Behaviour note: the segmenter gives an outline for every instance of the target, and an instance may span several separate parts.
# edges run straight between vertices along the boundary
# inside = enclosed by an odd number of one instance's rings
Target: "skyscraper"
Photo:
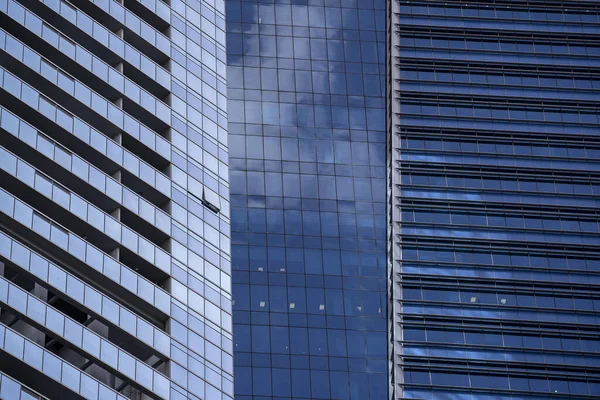
[[[383,399],[387,397],[386,235],[385,74],[385,0],[341,0],[245,1],[227,0],[228,99],[230,143],[234,320],[235,399]]]
[[[600,2],[594,1],[526,0],[226,0],[203,0],[0,0],[0,399],[188,399],[237,400],[342,399],[444,399],[495,400],[590,399],[600,397],[600,148],[599,131]]]
[[[390,57],[389,156],[391,163],[391,232],[394,287],[391,305],[394,373],[391,377],[395,398],[442,399],[588,399],[600,397],[600,296],[600,237],[599,222],[600,188],[599,93],[600,88],[599,1],[390,1],[389,18]]]
[[[120,1],[110,0],[1,0],[0,9],[0,397],[4,399],[233,399],[233,384],[228,163],[223,0]]]

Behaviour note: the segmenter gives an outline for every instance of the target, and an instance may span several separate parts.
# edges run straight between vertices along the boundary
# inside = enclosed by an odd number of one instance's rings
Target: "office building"
[[[111,0],[1,0],[0,13],[0,397],[4,399],[233,399],[230,236],[225,61],[224,0],[119,1]]]
[[[599,1],[464,1],[391,1],[389,5],[389,141],[391,208],[392,311],[393,371],[391,378],[394,399],[591,399],[600,397],[600,294],[600,233],[599,229],[600,163],[599,117],[600,82]]]
[[[294,399],[386,399],[388,391],[387,375],[386,256],[385,49],[385,0],[349,0],[251,1],[226,0],[227,25],[228,106],[230,142],[235,396],[237,400]]]

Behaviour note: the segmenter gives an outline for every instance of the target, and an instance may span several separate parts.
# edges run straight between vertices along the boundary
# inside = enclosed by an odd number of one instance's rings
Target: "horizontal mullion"
[[[450,348],[459,348],[473,350],[486,350],[486,349],[503,351],[504,350],[528,352],[528,353],[549,354],[589,356],[600,357],[600,354],[587,350],[575,351],[577,350],[569,350],[541,348],[531,348],[499,345],[477,344],[454,342],[449,342],[429,341],[422,339],[424,340],[396,340],[396,342],[408,345],[419,345],[429,346],[429,345],[437,347],[442,346]],[[600,368],[600,365],[596,368]]]
[[[596,208],[581,209],[577,209],[567,206],[562,206],[558,205],[552,206],[537,205],[535,206],[524,204],[506,204],[491,202],[471,202],[467,203],[461,202],[456,202],[451,200],[434,202],[412,201],[402,198],[402,207],[397,204],[397,208],[408,208],[416,211],[421,210],[430,211],[441,210],[441,211],[489,213],[493,213],[497,212],[505,214],[510,214],[535,217],[564,217],[587,218],[591,219],[600,217]]]
[[[588,244],[577,244],[557,242],[539,241],[529,241],[505,239],[473,238],[460,237],[440,236],[439,234],[434,237],[442,243],[445,241],[454,242],[463,242],[470,241],[475,246],[479,244],[487,243],[490,249],[501,249],[505,248],[509,249],[520,248],[524,247],[530,249],[536,249],[545,250],[550,248],[567,249],[573,252],[585,252],[591,256],[600,256],[600,241],[596,244],[592,245]],[[399,232],[396,235],[405,245],[407,240],[412,240],[419,241],[419,239],[426,239],[430,237],[426,235],[408,234]]]
[[[472,105],[479,106],[483,105],[492,107],[497,106],[538,108],[545,111],[555,109],[576,111],[580,110],[592,112],[598,108],[600,102],[600,89],[588,90],[581,95],[597,95],[599,99],[575,98],[578,94],[576,90],[561,90],[539,87],[535,88],[523,86],[517,87],[506,85],[493,85],[473,83],[462,84],[455,82],[436,82],[408,81],[404,85],[424,85],[418,88],[411,87],[409,91],[401,82],[395,90],[404,102],[424,102],[433,101],[441,104],[447,102],[459,105]],[[448,86],[458,89],[457,91],[441,90],[439,85]],[[488,89],[488,93],[474,93],[473,89]],[[523,96],[531,94],[528,102],[522,102]],[[571,93],[575,96],[559,97],[563,94]],[[522,93],[507,93],[512,90],[520,90]]]
[[[569,98],[562,99],[562,98],[557,99],[549,97],[528,97],[525,101],[523,96],[495,95],[494,93],[486,94],[474,93],[470,92],[464,93],[446,92],[444,91],[408,90],[400,88],[395,89],[401,104],[405,102],[431,103],[438,104],[443,106],[449,103],[453,106],[459,106],[463,105],[476,107],[481,106],[492,108],[497,107],[537,109],[535,110],[550,111],[557,110],[590,112],[593,113],[599,107],[600,101],[596,100],[580,100]],[[511,89],[507,86],[497,87],[491,86],[485,86],[492,89],[496,88],[501,89]],[[446,85],[446,83],[439,83],[435,82],[431,87],[435,88],[438,84]],[[559,121],[540,121],[541,122],[561,122]],[[495,117],[481,117],[485,119]],[[543,94],[543,89],[538,91]],[[449,85],[458,86],[453,83]],[[475,119],[480,117],[473,116]]]
[[[596,163],[596,162],[600,163],[600,157],[596,158],[595,156],[581,157],[554,156],[550,155],[527,154],[509,153],[496,151],[494,152],[484,150],[478,151],[473,151],[471,150],[465,151],[450,149],[430,149],[418,147],[405,147],[403,148],[396,148],[392,150],[396,152],[401,156],[404,154],[421,154],[426,152],[438,155],[470,156],[493,157],[497,157],[498,159],[519,160],[532,160],[555,161],[580,163],[585,162]],[[515,142],[506,142],[509,146],[513,143],[519,146],[519,141]],[[487,142],[485,138],[480,138],[479,141],[483,142]],[[399,159],[397,161],[403,161],[405,160]],[[525,143],[525,145],[529,145],[529,143]]]
[[[476,320],[472,323],[453,322],[444,320],[416,320],[413,319],[402,322],[404,328],[413,328],[428,329],[432,328],[442,330],[453,330],[467,332],[512,334],[521,336],[526,335],[539,336],[570,339],[588,339],[599,340],[598,331],[594,329],[586,330],[579,330],[576,326],[574,330],[563,329],[547,323],[541,323],[536,326],[532,326],[528,325],[524,326],[518,324],[506,325],[504,320],[488,321],[488,324],[478,324]]]
[[[598,353],[581,351],[566,351],[551,349],[546,349],[485,345],[475,345],[459,343],[416,341],[397,340],[395,342],[407,348],[420,348],[418,349],[443,348],[450,351],[465,352],[487,352],[504,353],[507,355],[513,355],[510,353],[521,353],[529,355],[546,356],[575,356],[584,357],[592,361],[600,362],[600,357]],[[510,371],[510,368],[538,368],[543,370],[547,365],[551,368],[563,368],[572,370],[581,369],[581,365],[570,363],[550,361],[544,363],[520,360],[502,360],[494,359],[492,362],[497,365],[505,365]],[[403,358],[409,358],[413,361],[423,358],[441,359],[446,358],[455,360],[460,359],[464,361],[465,357],[455,356],[449,356],[445,357],[428,355],[419,355],[402,353]],[[584,367],[587,372],[596,373],[600,375],[600,366],[588,365]],[[466,358],[470,361],[481,361],[481,359],[473,358]]]
[[[0,146],[0,168],[10,178],[5,181],[12,183],[8,191],[17,197],[38,209],[45,211],[44,216],[56,216],[64,222],[66,228],[82,237],[87,237],[86,241],[94,245],[106,253],[109,253],[119,246],[135,254],[135,267],[141,269],[143,275],[151,278],[155,281],[162,281],[170,274],[171,262],[170,254],[143,237],[123,226],[121,222],[75,194],[67,188],[59,184],[37,169],[26,163]],[[142,248],[152,256],[141,256]],[[149,271],[153,266],[156,271]],[[131,239],[131,244],[125,238]]]
[[[159,31],[152,25],[147,23],[136,14],[130,11],[120,3],[114,0],[107,1],[89,0],[74,0],[70,2],[89,15],[93,15],[98,20],[102,19],[103,25],[113,32],[117,29],[125,29],[129,35],[125,34],[125,40],[158,63],[163,62],[170,58],[171,46],[171,42],[169,38]],[[136,39],[130,40],[126,37],[134,34]]]
[[[469,53],[474,63],[483,62],[485,58],[494,58],[488,63],[502,65],[525,70],[533,65],[540,66],[545,68],[560,67],[565,64],[557,62],[553,59],[559,57],[576,61],[581,63],[569,65],[573,68],[583,69],[595,67],[585,61],[594,61],[600,63],[600,57],[571,57],[567,55],[560,56],[551,54],[539,55],[532,55],[525,53],[505,53],[499,52],[470,51]],[[400,54],[395,56],[400,64],[404,64],[405,59],[413,60],[423,65],[434,62],[448,63],[454,60],[450,55],[455,56],[467,51],[432,49],[419,48],[401,49],[397,46],[394,52]],[[532,60],[528,62],[523,59],[530,56]],[[447,57],[440,56],[440,53],[450,53],[443,55]],[[432,57],[437,53],[439,57]],[[509,60],[507,56],[512,56]]]
[[[26,321],[49,336],[55,338],[62,344],[67,346],[87,359],[92,360],[99,365],[120,378],[128,381],[151,397],[158,399],[165,398],[165,390],[169,388],[168,378],[158,372],[148,365],[96,333],[84,325],[73,319],[2,277],[0,277],[0,302]],[[111,365],[108,355],[111,350],[117,352],[119,361],[123,357],[135,365],[134,370],[127,374],[119,369],[117,365]],[[152,376],[149,386],[136,379],[136,373],[137,369],[146,369]],[[78,330],[82,334],[75,343],[76,338],[69,338],[69,334],[78,335],[73,332]],[[91,343],[96,342],[100,346],[87,348],[84,343]],[[161,390],[161,394],[153,393],[157,388]],[[155,381],[161,382],[153,387]],[[84,337],[90,342],[83,342]],[[105,345],[112,350],[104,349]]]
[[[578,298],[594,298],[599,291],[600,285],[594,284],[582,284],[578,289],[577,284],[564,284],[560,283],[554,284],[550,281],[531,281],[527,284],[520,280],[518,286],[511,279],[498,279],[491,277],[477,277],[477,278],[457,276],[440,276],[412,274],[405,274],[401,273],[397,275],[402,276],[402,288],[427,289],[474,290],[487,293],[495,293],[499,295],[508,294],[513,294],[517,295],[522,294],[544,294],[558,297],[565,296],[569,297],[576,296]]]
[[[544,197],[563,198],[563,197],[593,200],[598,197],[598,194],[588,193],[544,192],[537,192],[523,189],[523,190],[474,187],[448,186],[441,186],[418,184],[403,183],[394,185],[400,190],[431,190],[447,192],[452,191],[458,191],[470,194],[474,193],[483,194],[519,195],[528,196],[532,195]],[[533,204],[527,203],[513,203],[506,201],[488,201],[475,198],[476,199],[469,199],[466,204],[480,204],[511,205],[518,206],[522,204],[525,206],[534,206],[538,203]],[[595,206],[590,207],[567,204],[556,204],[552,203],[548,204],[540,203],[540,207],[569,207],[575,210],[583,209],[595,212]],[[428,173],[435,177],[440,177],[439,171],[428,171],[416,170],[418,171],[410,171],[417,176],[421,176]],[[403,195],[396,198],[404,203],[404,201],[417,201],[421,202],[428,201],[418,197],[411,197]],[[544,177],[518,176],[500,176],[500,178],[518,178],[531,180]],[[482,178],[486,178],[489,176],[474,174],[465,174],[464,177],[477,179]],[[454,177],[457,172],[453,171],[444,176]],[[574,182],[577,184],[582,183],[588,185],[593,182],[587,182]],[[442,199],[450,202],[457,201],[454,199]],[[551,181],[562,183],[559,178]],[[439,202],[440,199],[431,199],[432,202]]]
[[[490,232],[521,233],[521,232],[532,233],[538,233],[561,234],[570,235],[593,236],[598,236],[600,232],[594,232],[581,230],[564,230],[544,228],[516,227],[503,226],[485,225],[474,225],[447,223],[441,223],[433,221],[399,221],[395,223],[400,230],[406,227],[418,227],[445,228],[468,229],[472,229],[478,231],[484,230]],[[514,216],[509,214],[507,217]]]
[[[418,29],[427,26],[437,30],[438,28],[448,26],[456,32],[469,32],[469,35],[475,29],[479,29],[487,34],[492,33],[500,33],[508,31],[507,33],[513,33],[517,32],[524,35],[531,33],[538,36],[548,35],[549,28],[561,33],[565,32],[563,36],[556,35],[555,37],[560,38],[569,37],[580,34],[588,40],[597,40],[598,32],[597,23],[585,21],[528,20],[515,18],[475,17],[438,15],[428,14],[406,13],[394,14],[399,21],[395,24],[401,28],[410,27],[413,29]],[[585,29],[584,33],[581,28]]]
[[[578,183],[577,178],[587,178],[586,183],[591,183],[596,181],[600,181],[600,171],[595,171],[581,172],[570,170],[564,170],[556,168],[542,168],[519,166],[513,166],[471,165],[454,164],[442,162],[396,160],[396,165],[401,164],[400,171],[407,172],[409,167],[411,172],[417,172],[412,167],[414,164],[416,167],[425,166],[429,167],[422,170],[432,173],[443,171],[444,175],[450,175],[457,172],[466,177],[469,172],[477,174],[481,177],[510,178],[518,178],[522,179],[533,178],[537,178],[557,180],[564,180],[571,183]]]
[[[482,373],[486,375],[500,375],[514,377],[521,377],[526,376],[548,378],[571,378],[571,380],[582,379],[584,382],[586,379],[595,380],[600,379],[600,375],[596,376],[592,367],[591,376],[587,375],[588,370],[577,365],[563,365],[564,373],[560,372],[561,364],[544,364],[527,362],[509,361],[484,361],[476,359],[470,359],[466,362],[461,362],[458,358],[435,356],[422,356],[402,355],[405,363],[404,367],[408,369],[428,370],[432,372],[445,372],[450,368],[457,372],[468,373]],[[576,398],[590,398],[588,395],[584,395]],[[495,389],[499,391],[508,391],[508,389]],[[535,368],[540,371],[530,371]],[[587,374],[581,378],[581,373]],[[475,389],[481,389],[486,390],[486,388],[472,388]],[[449,361],[452,365],[447,365]]]
[[[547,129],[550,135],[559,135],[572,136],[572,141],[584,141],[589,140],[594,141],[597,137],[597,124],[590,123],[582,124],[572,123],[568,124],[564,123],[550,123],[545,121],[519,120],[483,118],[465,117],[457,118],[456,116],[448,117],[437,115],[412,114],[396,112],[392,118],[396,121],[393,125],[394,133],[400,134],[405,130],[423,129],[444,130],[447,128],[454,129],[458,128],[468,132],[480,132],[488,135],[494,132],[510,132],[516,134],[523,132],[535,132],[541,129]],[[396,105],[400,106],[399,101]]]
[[[394,198],[402,205],[406,204],[411,205],[415,202],[422,203],[432,199],[432,204],[435,200],[424,194],[431,193],[437,197],[436,200],[447,196],[447,200],[451,202],[459,201],[463,201],[465,205],[480,206],[484,207],[490,203],[498,206],[517,207],[523,205],[534,207],[538,205],[542,207],[563,206],[567,207],[571,210],[578,210],[578,208],[572,204],[574,200],[587,203],[579,208],[584,212],[595,212],[594,207],[600,203],[600,199],[596,200],[595,196],[570,196],[566,195],[558,196],[554,194],[541,196],[538,194],[530,192],[516,192],[496,190],[487,190],[477,192],[476,189],[452,188],[443,188],[420,185],[418,186],[402,185],[398,189],[403,194]],[[507,197],[513,197],[514,202],[510,202]],[[475,194],[476,200],[471,199]]]
[[[485,270],[502,270],[510,269],[518,271],[549,272],[562,274],[567,273],[588,275],[593,276],[600,275],[600,269],[556,268],[525,265],[487,264],[483,264],[480,262],[429,260],[409,259],[402,259],[402,262],[411,267],[420,266],[426,267],[457,268],[481,268]],[[477,277],[462,275],[446,275],[437,277],[440,279],[463,279],[467,280],[472,279],[480,279],[484,282],[488,279],[492,279],[501,282],[510,282],[511,285],[530,285],[533,280],[513,277],[509,278],[486,278],[478,276]],[[422,276],[429,277],[429,274],[410,273],[399,271],[398,275],[416,278]],[[566,282],[554,283],[554,285],[579,286],[585,284],[580,281],[570,281]],[[538,256],[543,257],[545,253],[539,254],[532,251],[525,254],[534,257]],[[552,285],[552,281],[536,281],[541,285]],[[595,288],[595,283],[585,283],[586,288]],[[455,250],[453,246],[444,247],[444,250]],[[599,266],[600,260],[595,260]],[[456,248],[456,250],[466,250],[460,248]],[[586,260],[593,260],[590,256]],[[519,255],[518,251],[513,255]]]
[[[600,146],[600,140],[598,136],[590,135],[580,135],[568,137],[558,134],[549,132],[533,131],[488,130],[486,129],[461,129],[460,131],[455,128],[447,127],[442,128],[438,127],[422,126],[402,126],[395,134],[400,137],[444,137],[450,139],[482,140],[507,141],[519,143],[524,141],[529,142],[533,145],[536,144],[570,146]]]
[[[149,238],[161,237],[164,242],[171,233],[171,218],[168,214],[149,202],[132,190],[82,158],[66,149],[49,137],[33,128],[29,129],[24,121],[19,119],[0,106],[0,119],[5,116],[11,123],[0,123],[0,128],[9,134],[0,137],[0,144],[38,169],[44,171],[64,186],[72,190],[107,213],[120,207],[137,216],[129,227],[135,230],[140,234],[139,229],[144,229]],[[151,240],[156,243],[156,239]]]
[[[133,72],[128,76],[149,90],[165,93],[170,90],[171,82],[171,73],[150,59],[128,44],[115,34],[96,22],[90,17],[78,9],[67,17],[57,13],[40,0],[7,0],[9,5],[17,1],[43,24],[47,21],[46,25],[58,32],[64,32],[69,40],[80,45],[110,65],[115,65],[122,63],[138,72]],[[144,65],[131,63],[128,58],[129,53],[144,61]],[[85,31],[89,26],[93,26],[91,34]],[[102,43],[100,39],[106,39],[106,43]],[[57,0],[63,5],[63,0]],[[55,29],[58,25],[62,29]]]
[[[600,371],[598,371],[596,366],[589,366],[574,364],[555,364],[523,361],[471,359],[438,356],[422,355],[403,355],[406,368],[423,368],[416,364],[425,361],[428,365],[428,369],[435,371],[443,370],[449,367],[461,372],[480,372],[492,374],[513,375],[521,373],[537,376],[541,375],[552,377],[567,377],[577,379],[583,379],[600,380]],[[528,369],[539,369],[539,371],[531,371]],[[448,361],[453,365],[449,365],[443,361]],[[586,374],[584,378],[580,377],[582,373]]]
[[[559,315],[572,314],[593,316],[600,314],[598,310],[588,311],[590,310],[559,308],[548,308],[531,306],[513,305],[494,303],[478,303],[462,302],[446,300],[424,300],[402,299],[397,301],[401,303],[401,307],[410,306],[424,307],[435,306],[444,306],[456,308],[466,311],[472,310],[491,309],[498,313],[512,311],[535,312],[549,312]],[[504,317],[497,317],[502,321]],[[424,313],[426,316],[428,313]]]
[[[479,153],[439,150],[411,149],[398,149],[398,163],[419,163],[424,162],[434,164],[445,164],[449,166],[455,165],[480,167],[517,168],[521,170],[549,170],[555,173],[565,173],[565,171],[580,173],[587,171],[594,171],[600,168],[600,160],[589,159],[573,160],[564,160],[556,159],[554,160],[550,157],[507,155],[496,153]],[[435,161],[430,159],[436,157]]]
[[[134,177],[134,179],[127,179],[127,185],[146,193],[146,198],[156,204],[162,204],[171,197],[172,183],[169,178],[113,140],[108,139],[104,134],[99,132],[77,117],[67,113],[57,104],[46,98],[36,90],[0,67],[0,74],[3,78],[0,87],[10,99],[3,102],[3,106],[30,123],[34,120],[36,125],[68,148],[77,149],[77,153],[96,166],[101,167],[105,173],[112,174],[121,168],[127,173],[123,178]],[[86,145],[81,145],[82,140]]]
[[[5,353],[0,359],[0,369],[4,371],[10,370],[12,375],[38,391],[48,391],[55,397],[73,399],[82,399],[89,398],[90,392],[82,393],[79,384],[81,380],[85,379],[86,383],[96,389],[92,391],[102,398],[102,396],[119,400],[129,400],[108,386],[82,371],[77,367],[58,357],[41,346],[2,323],[0,323],[0,349]],[[29,356],[23,351],[26,347],[33,356]],[[77,379],[77,387],[72,386],[73,379]],[[10,356],[10,361],[5,356]]]
[[[135,340],[143,347],[152,349],[155,355],[163,359],[168,358],[170,354],[170,339],[167,334],[122,305],[119,298],[114,299],[103,292],[110,292],[106,287],[97,288],[81,280],[66,270],[38,254],[27,245],[5,233],[0,231],[0,256],[3,261],[13,268],[18,268],[23,271],[34,281],[67,301],[71,304],[109,325],[120,330]],[[116,313],[109,307],[104,308],[101,304],[109,304],[119,309]],[[62,280],[51,280],[51,276],[63,276]],[[132,324],[135,328],[126,327],[125,324]]]
[[[496,394],[505,394],[510,397],[522,395],[527,396],[531,396],[532,394],[544,396],[550,395],[550,392],[546,391],[542,392],[536,392],[519,390],[497,389],[479,387],[461,386],[445,386],[437,384],[420,384],[403,382],[397,384],[402,387],[403,387],[405,391],[409,389],[424,389],[428,392],[438,393],[437,392],[444,392],[444,396],[448,395],[449,393],[456,394],[456,391],[467,391],[476,395],[480,393],[484,395],[489,395],[491,390]],[[562,393],[557,395],[553,393],[554,396],[548,398],[555,398],[558,400],[572,400],[579,399],[583,400],[590,399],[590,400],[597,399],[597,396],[593,395],[583,395]],[[564,397],[561,395],[566,395],[569,397]]]
[[[410,389],[424,389],[435,394],[441,392],[440,396],[448,397],[450,394],[455,395],[457,391],[467,391],[476,396],[479,392],[483,395],[489,395],[491,391],[496,394],[504,394],[509,397],[522,395],[530,397],[532,394],[543,396],[553,396],[551,397],[545,397],[549,399],[566,400],[572,400],[579,399],[583,400],[590,399],[597,399],[599,396],[591,395],[592,396],[586,395],[559,393],[561,394],[551,393],[547,391],[541,392],[532,392],[532,391],[500,389],[479,387],[463,386],[446,386],[438,384],[423,384],[402,382],[397,385],[401,386],[405,392]]]
[[[582,279],[578,280],[570,280],[571,276],[580,277],[593,277],[595,281],[600,281],[599,271],[538,268],[526,266],[503,267],[490,265],[473,267],[469,265],[451,262],[445,263],[427,263],[419,261],[417,262],[403,262],[394,275],[404,283],[400,285],[427,287],[431,285],[436,286],[436,282],[442,287],[460,288],[465,287],[476,289],[496,291],[543,291],[548,290],[558,294],[589,295],[600,291],[600,282],[590,283]],[[448,270],[473,270],[473,275],[451,274],[440,275],[436,272],[415,272],[417,268],[426,268],[432,271],[441,269]],[[509,277],[483,276],[498,271],[503,273],[507,270],[520,273],[532,274],[531,278],[520,277],[516,278]],[[555,279],[556,277],[566,279],[558,283]],[[545,274],[545,278],[538,277],[537,273]],[[476,271],[479,267],[484,270]],[[408,268],[411,272],[405,272]]]
[[[548,321],[528,321],[516,319],[479,317],[465,316],[448,316],[440,314],[422,313],[421,314],[407,313],[400,311],[396,315],[406,321],[433,319],[443,321],[449,325],[450,327],[453,322],[457,322],[461,324],[460,326],[466,326],[472,322],[482,323],[489,322],[505,324],[511,324],[525,328],[529,325],[536,324],[551,324],[557,327],[557,329],[567,329],[571,328],[576,329],[588,329],[597,332],[597,324],[584,323],[580,322]]]
[[[4,68],[41,91],[49,98],[56,99],[66,109],[106,132],[107,136],[113,137],[120,132],[136,138],[141,145],[148,146],[139,140],[140,128],[146,135],[152,135],[151,141],[160,143],[166,149],[157,154],[165,159],[164,163],[168,162],[171,149],[170,143],[162,137],[170,122],[170,108],[159,101],[149,93],[144,91],[127,79],[117,70],[108,66],[104,70],[98,67],[95,74],[91,71],[94,61],[87,65],[80,59],[80,63],[62,53],[58,48],[43,41],[43,46],[55,54],[55,61],[63,60],[62,66],[71,65],[70,70],[79,77],[74,77],[5,31],[0,30],[0,45],[4,51],[0,56],[0,61]],[[117,99],[125,100],[125,110],[114,104]],[[167,113],[162,119],[157,116],[157,106]],[[131,121],[139,127],[136,131],[129,127]],[[80,78],[84,79],[93,86],[88,88]],[[145,99],[149,101],[145,108],[142,103]],[[152,130],[139,121],[144,120]],[[106,71],[106,75],[103,79],[101,71]],[[149,149],[156,151],[155,147]]]
[[[420,237],[407,235],[402,235],[402,244],[398,243],[398,246],[406,247],[433,248],[441,247],[472,251],[499,252],[524,253],[543,256],[552,255],[568,256],[574,258],[581,257],[580,248],[570,248],[566,246],[545,246],[539,243],[535,245],[525,242],[511,242],[510,245],[501,245],[509,242],[495,243],[491,243],[485,240],[478,240],[474,239],[464,240],[451,239],[440,237],[428,237],[424,236]],[[590,252],[587,256],[596,259],[600,257],[600,253],[594,254]],[[408,260],[412,262],[419,262],[419,260]]]
[[[454,261],[436,260],[425,260],[404,258],[403,261],[428,266],[434,266],[436,265],[447,266],[485,268],[500,269],[524,269],[535,271],[548,271],[581,273],[585,273],[593,275],[600,274],[600,269],[583,269],[575,268],[571,269],[565,268],[555,268],[535,266],[500,264],[484,264],[479,261],[465,260]],[[556,253],[537,252],[533,249],[525,249],[520,253],[518,249],[508,255],[525,255],[534,257],[553,258],[548,256]],[[463,245],[452,245],[442,242],[440,245],[442,250],[447,250],[452,252],[456,250],[460,253],[470,247]],[[594,261],[596,265],[600,266],[600,259],[589,256],[584,259]],[[475,253],[481,253],[490,255],[495,253],[489,249],[482,251],[475,251]],[[471,248],[466,252],[471,253],[471,250],[481,250],[481,248]],[[511,277],[511,281],[518,281],[519,279]],[[567,257],[570,258],[581,259],[581,257]],[[562,283],[570,285],[571,282]],[[572,282],[578,284],[581,282]]]
[[[569,122],[527,119],[522,118],[520,119],[516,118],[512,119],[507,117],[501,118],[497,118],[492,116],[454,115],[430,114],[426,114],[419,112],[410,113],[400,111],[395,114],[398,118],[415,117],[425,118],[438,120],[443,119],[475,123],[488,123],[507,124],[511,123],[520,124],[534,123],[536,125],[540,125],[553,127],[586,128],[597,126],[598,122]],[[460,103],[456,103],[451,99],[446,99],[442,100],[436,99],[426,99],[430,102],[427,104],[442,105],[450,103],[460,105]],[[476,103],[462,103],[462,105],[472,105],[474,110]],[[412,125],[405,124],[401,121],[399,126],[403,127]],[[547,108],[538,108],[537,111],[542,111]],[[402,104],[398,98],[397,103]],[[490,128],[484,128],[486,131]],[[490,100],[485,100],[486,103]]]
[[[51,233],[41,232],[33,226],[33,215],[44,215],[4,190],[0,190],[0,227],[5,231],[17,236],[40,251],[42,255],[63,265],[82,280],[109,288],[114,292],[117,297],[125,299],[128,305],[134,307],[135,311],[160,327],[170,314],[171,295],[134,271],[49,219],[45,218],[50,225]],[[132,285],[127,277],[129,277],[138,283]]]
[[[527,10],[552,11],[562,11],[566,8],[576,11],[580,11],[577,7],[581,7],[581,11],[588,11],[590,8],[600,10],[597,0],[570,0],[566,1],[562,0],[525,0],[524,2],[516,3],[511,0],[495,0],[491,2],[488,0],[475,0],[469,2],[469,6],[473,7],[489,9],[490,5],[494,9],[501,9],[522,10],[521,6],[527,6]],[[461,8],[465,4],[460,0],[420,0],[416,1],[412,0],[411,4],[418,5],[429,5],[447,7],[456,7]]]
[[[578,78],[600,77],[600,72],[591,66],[562,64],[551,65],[545,64],[507,63],[492,64],[477,60],[451,59],[424,59],[416,57],[394,54],[395,63],[393,65],[396,69],[403,68],[426,70],[439,69],[445,71],[450,69],[455,71],[468,72],[474,70],[479,72],[484,71],[496,74],[511,74],[520,73],[538,75],[557,75]]]
[[[394,28],[400,29],[403,34],[410,36],[428,36],[445,39],[466,38],[480,39],[484,41],[489,40],[509,40],[517,42],[525,41],[526,42],[539,40],[544,41],[560,41],[564,40],[574,43],[582,42],[587,43],[596,40],[600,36],[600,32],[576,32],[561,30],[549,30],[545,31],[522,29],[518,26],[514,26],[509,29],[489,26],[454,26],[450,25],[446,26],[423,24],[406,23],[402,21],[403,16],[415,17],[419,14],[403,14],[393,13],[396,19],[393,23]],[[575,26],[584,25],[594,26],[594,23],[546,20],[533,20],[513,19],[514,22],[530,23],[532,28],[537,24],[573,25]],[[494,22],[498,21],[502,22],[507,21],[500,17],[487,18],[483,17],[448,16],[430,15],[431,18],[449,20],[464,19],[468,21]]]

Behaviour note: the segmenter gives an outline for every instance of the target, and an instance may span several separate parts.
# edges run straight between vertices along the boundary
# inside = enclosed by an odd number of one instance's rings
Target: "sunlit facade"
[[[232,400],[233,394],[231,283],[224,0],[119,1],[109,0],[1,0],[0,9],[0,399],[54,399],[191,399]]]

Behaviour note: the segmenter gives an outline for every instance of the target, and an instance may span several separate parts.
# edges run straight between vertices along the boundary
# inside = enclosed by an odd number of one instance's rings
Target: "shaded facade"
[[[232,337],[225,62],[224,1],[163,1],[5,0],[0,2],[0,397],[4,399],[233,399]]]
[[[227,1],[228,100],[230,144],[234,318],[235,399],[382,399],[387,397],[386,285],[385,126],[385,0],[379,0]]]
[[[600,90],[599,2],[580,1],[431,1],[391,1],[390,6],[390,103],[389,107],[391,178],[393,289],[392,331],[394,372],[392,376],[394,398],[442,399],[583,399],[600,397],[600,295],[600,236],[598,214],[600,190],[599,94]]]

